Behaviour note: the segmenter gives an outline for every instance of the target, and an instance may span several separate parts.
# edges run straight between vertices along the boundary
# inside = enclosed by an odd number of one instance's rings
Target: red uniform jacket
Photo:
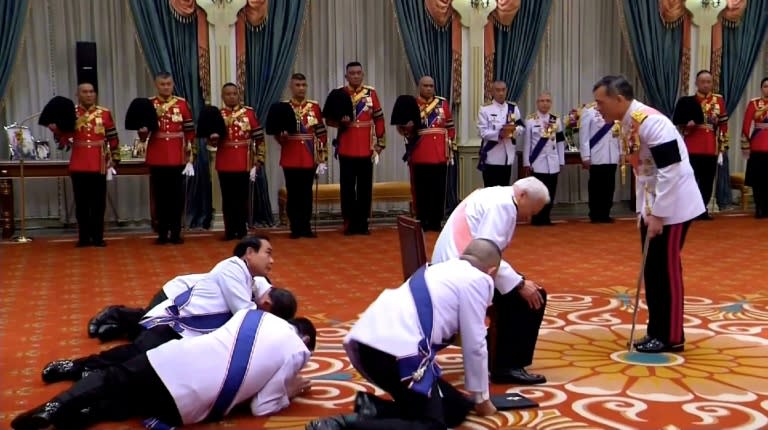
[[[182,166],[188,162],[187,142],[193,142],[195,137],[195,130],[191,112],[186,101],[182,98],[171,96],[167,101],[157,97],[150,98],[156,109],[158,120],[158,130],[150,134],[147,146],[146,164],[150,166]],[[194,151],[196,145],[192,145],[191,150]]]
[[[724,98],[718,94],[711,94],[707,96],[697,93],[695,97],[702,107],[705,119],[705,124],[697,125],[693,127],[684,127],[684,138],[689,154],[700,155],[709,155],[716,156],[718,152],[726,149],[728,140],[728,129],[727,125],[728,117],[726,110]]]
[[[259,122],[253,109],[247,106],[238,106],[233,109],[222,108],[221,112],[227,127],[227,139],[214,143],[217,148],[215,166],[217,171],[224,172],[249,172],[256,162],[263,164],[265,160],[264,131]]]
[[[345,128],[343,132],[339,134],[338,139],[339,144],[338,151],[340,156],[349,157],[370,158],[372,154],[372,141],[374,132],[379,146],[384,146],[385,125],[384,116],[376,91],[373,87],[364,85],[356,90],[349,86],[341,87],[351,96],[355,113],[352,123]],[[338,128],[338,124],[328,124]]]
[[[435,97],[431,100],[426,100],[419,96],[417,102],[420,108],[422,123],[426,128],[419,131],[420,137],[410,156],[410,164],[439,164],[447,162],[451,151],[455,149],[453,143],[455,136],[455,127],[448,101],[441,97]]]
[[[298,133],[277,138],[281,146],[281,154],[280,165],[284,168],[312,168],[318,163],[324,163],[327,159],[327,134],[319,104],[313,100],[305,100],[300,102],[293,99],[284,102],[291,104],[296,117]]]
[[[110,112],[107,108],[95,105],[87,109],[79,104],[76,108],[77,119],[74,132],[60,136],[60,142],[71,141],[72,151],[69,167],[70,172],[106,173],[107,164],[110,158],[116,162],[120,160],[118,134]]]
[[[753,98],[749,103],[744,118],[742,130],[742,149],[748,149],[755,152],[768,152],[768,98]],[[754,129],[751,128],[754,122]]]

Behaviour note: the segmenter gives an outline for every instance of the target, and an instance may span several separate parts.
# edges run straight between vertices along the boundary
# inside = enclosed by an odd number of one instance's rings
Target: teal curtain
[[[197,29],[196,15],[182,20],[175,16],[168,1],[164,0],[130,0],[130,6],[133,14],[137,32],[146,60],[153,74],[166,71],[173,75],[176,94],[186,99],[190,106],[195,120],[199,111],[204,107],[204,99],[199,80]],[[195,176],[187,179],[185,188],[187,203],[187,223],[190,228],[210,228],[213,215],[211,183],[208,154],[203,140],[197,140],[198,151],[195,166]]]
[[[536,59],[536,55],[546,28],[548,18],[552,4],[552,0],[523,0],[517,14],[509,28],[503,28],[497,25],[494,29],[495,41],[495,54],[494,65],[495,79],[506,81],[508,87],[508,100],[517,100],[521,97]]]
[[[738,27],[723,26],[723,41],[720,86],[720,92],[725,97],[727,113],[731,113],[736,109],[759,57],[760,49],[764,45],[768,31],[768,0],[750,0],[747,4],[747,8]]]
[[[0,69],[0,98],[1,100],[4,96],[12,74],[28,8],[28,0],[2,0],[0,3],[0,20],[3,24],[3,29],[0,33]]]
[[[257,30],[247,24],[246,33],[246,77],[245,100],[248,105],[254,108],[261,122],[265,121],[269,106],[280,99],[290,74],[295,57],[308,0],[281,0],[268,2],[268,16],[264,28]],[[274,221],[269,196],[269,189],[265,169],[261,169],[257,176],[256,182],[252,184],[252,219],[248,221],[255,225],[274,225]]]
[[[658,1],[654,0],[622,0],[623,9],[628,38],[634,60],[647,98],[646,102],[666,115],[671,116],[678,97],[682,56],[682,26],[678,25],[673,28],[667,28],[661,19]]]
[[[750,0],[747,4],[747,8],[739,25],[735,27],[723,26],[723,43],[721,69],[720,90],[726,101],[726,110],[730,115],[736,109],[759,57],[760,50],[765,42],[768,29],[768,0]],[[732,199],[731,195],[729,163],[725,152],[723,165],[718,169],[717,186],[716,193],[718,206],[723,209],[731,204]],[[732,121],[730,127],[741,127]]]
[[[433,76],[436,94],[450,99],[451,91],[452,54],[451,39],[451,24],[447,24],[445,28],[437,28],[429,16],[424,1],[404,0],[394,0],[397,19],[404,46],[415,82],[425,75]]]
[[[425,75],[431,76],[435,82],[435,93],[450,100],[452,94],[451,87],[452,69],[451,24],[447,24],[445,28],[437,28],[428,15],[424,1],[408,0],[393,0],[400,32],[415,83]],[[458,183],[457,164],[448,166],[446,198],[446,213],[451,213],[458,203]]]

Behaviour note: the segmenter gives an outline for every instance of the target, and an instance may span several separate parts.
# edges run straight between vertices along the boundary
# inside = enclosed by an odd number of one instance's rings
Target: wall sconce
[[[481,9],[479,8],[485,9],[489,7],[489,0],[470,0],[471,7],[475,9]],[[710,1],[708,0],[701,0],[704,1]]]
[[[717,8],[721,5],[721,0],[701,0],[702,8],[706,9],[710,7]]]

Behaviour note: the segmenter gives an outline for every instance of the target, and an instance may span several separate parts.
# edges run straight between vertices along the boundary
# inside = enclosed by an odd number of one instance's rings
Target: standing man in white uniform
[[[524,369],[532,363],[534,351],[546,304],[546,292],[533,281],[527,280],[513,269],[509,263],[504,260],[494,278],[496,290],[493,300],[496,311],[495,338],[490,338],[490,366],[491,380],[496,383],[537,384],[547,382],[544,376],[529,373]],[[548,189],[533,176],[517,180],[512,186],[478,189],[465,198],[451,214],[436,242],[431,261],[437,263],[459,257],[471,241],[477,239],[491,240],[502,251],[508,247],[512,239],[518,217],[527,218],[541,210],[548,203]]]
[[[356,430],[443,429],[459,426],[473,407],[481,415],[491,415],[497,411],[490,401],[486,340],[485,313],[493,298],[493,276],[498,269],[501,257],[500,250],[489,240],[471,241],[459,259],[422,267],[411,278],[398,288],[383,291],[361,316],[344,340],[345,349],[354,368],[365,378],[392,396],[393,403],[366,395],[374,410],[358,411],[360,418],[353,423],[341,416],[311,422],[306,428],[311,430],[346,429]],[[440,377],[441,371],[435,360],[436,353],[448,345],[458,333],[461,337],[465,377],[464,388],[471,393],[471,400]]]
[[[684,292],[681,259],[681,252],[691,220],[706,211],[689,160],[685,142],[674,125],[666,116],[634,99],[633,86],[622,76],[606,76],[596,83],[593,90],[598,109],[607,121],[622,121],[622,133],[629,141],[631,151],[629,157],[637,179],[636,209],[638,213],[642,241],[650,237],[644,272],[646,295],[649,313],[649,319],[646,336],[634,345],[638,352],[655,353],[670,351],[682,351],[684,347],[683,315],[684,305]]]
[[[546,226],[552,225],[550,214],[555,198],[559,172],[565,164],[565,139],[560,118],[550,113],[552,102],[551,93],[543,92],[537,98],[537,113],[532,114],[526,119],[525,124],[523,157],[524,173],[527,176],[531,174],[545,184],[549,192],[549,202],[539,213],[532,217],[531,225]]]
[[[114,366],[102,372],[94,372],[48,402],[18,416],[10,423],[14,430],[33,430],[50,428],[73,430],[82,429],[101,421],[117,421],[135,417],[150,418],[144,422],[149,429],[191,424],[206,421],[219,421],[237,405],[248,401],[252,415],[261,416],[276,413],[289,405],[291,398],[307,389],[310,383],[297,375],[308,361],[316,341],[316,331],[311,322],[304,318],[287,321],[260,310],[245,309],[236,312],[225,325],[210,333],[196,337],[173,340],[133,358],[120,366]]]
[[[615,189],[615,177],[621,151],[619,137],[620,125],[616,122],[606,121],[595,108],[595,103],[590,103],[582,109],[579,128],[580,152],[583,168],[589,171],[588,191],[589,199],[589,216],[592,223],[612,223],[613,220],[610,215]]]
[[[482,141],[479,156],[478,169],[482,172],[484,187],[499,186],[510,186],[512,168],[515,164],[516,143],[518,137],[524,132],[524,125],[520,111],[516,103],[507,101],[507,84],[503,81],[498,80],[493,83],[493,101],[479,109],[477,128]]]
[[[253,302],[254,277],[267,275],[272,266],[271,245],[265,238],[249,237],[241,241],[235,248],[233,256],[217,264],[212,271],[190,289],[172,299],[167,299],[148,312],[140,324],[145,328],[133,342],[115,347],[89,356],[73,360],[57,360],[46,365],[42,372],[43,381],[49,383],[64,380],[78,380],[88,372],[120,364],[168,341],[185,337],[196,337],[221,327],[237,310],[257,308],[258,304]],[[290,320],[296,313],[296,300],[288,290],[282,290],[285,294],[280,303],[272,302],[270,309],[279,317]]]

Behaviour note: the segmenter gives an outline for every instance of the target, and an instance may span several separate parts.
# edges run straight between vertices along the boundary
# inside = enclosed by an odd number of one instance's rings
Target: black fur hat
[[[354,112],[354,108],[351,96],[344,89],[334,89],[329,93],[324,105],[322,113],[324,118],[327,120],[339,123],[344,116],[348,116],[352,121],[355,117]]]
[[[416,98],[410,95],[400,95],[396,100],[392,110],[390,125],[395,125],[404,126],[409,122],[413,122],[413,125],[417,128],[420,126],[421,122],[420,110]]]
[[[226,124],[218,107],[210,105],[206,105],[201,111],[197,120],[197,129],[196,133],[198,138],[208,138],[212,134],[218,134],[221,140],[222,139],[226,138],[227,132]]]
[[[673,124],[680,126],[685,125],[690,121],[692,121],[697,124],[703,124],[705,121],[703,111],[695,96],[684,96],[677,100],[672,119]]]
[[[126,113],[125,126],[126,130],[138,130],[145,127],[150,131],[156,131],[158,128],[158,117],[153,103],[147,98],[135,98],[130,104]]]
[[[287,102],[278,102],[271,105],[265,123],[266,134],[271,135],[278,135],[284,132],[291,134],[297,133],[297,124],[296,115],[291,105]]]
[[[72,132],[75,130],[76,116],[76,110],[74,102],[70,99],[62,96],[55,96],[46,104],[41,113],[38,120],[38,124],[46,127],[54,123],[61,132]]]

